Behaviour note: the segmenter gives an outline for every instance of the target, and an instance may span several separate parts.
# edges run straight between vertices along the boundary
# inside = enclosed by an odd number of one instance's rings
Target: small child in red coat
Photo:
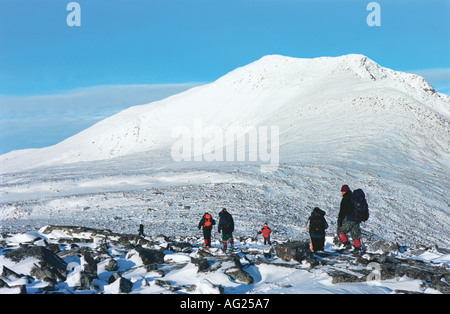
[[[270,233],[273,231],[268,227],[267,223],[265,223],[263,228],[259,231],[258,230],[257,234],[261,234],[262,232],[264,240],[264,244],[267,245],[265,244],[271,245],[270,238]]]

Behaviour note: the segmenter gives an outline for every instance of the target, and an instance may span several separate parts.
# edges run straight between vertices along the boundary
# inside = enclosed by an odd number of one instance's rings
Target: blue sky
[[[0,0],[0,154],[15,149],[51,145],[78,132],[99,120],[129,106],[162,98],[195,85],[212,81],[234,69],[254,61],[267,54],[278,54],[307,58],[358,53],[366,55],[383,66],[397,70],[417,73],[424,76],[439,91],[450,94],[450,0],[380,0],[381,14],[381,27],[369,27],[366,22],[368,0],[148,0],[78,0],[81,10],[81,27],[69,27],[66,22],[68,0]],[[115,97],[105,97],[113,90]]]

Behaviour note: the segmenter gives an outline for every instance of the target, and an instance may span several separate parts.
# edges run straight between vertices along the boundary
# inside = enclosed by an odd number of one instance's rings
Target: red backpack
[[[208,227],[212,226],[212,216],[209,214],[205,214],[204,219],[204,227]]]

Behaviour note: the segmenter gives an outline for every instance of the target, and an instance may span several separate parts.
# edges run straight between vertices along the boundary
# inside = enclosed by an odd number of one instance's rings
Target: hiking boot
[[[344,247],[341,247],[345,250],[350,250],[352,247],[351,243],[348,241],[345,242],[341,245]]]

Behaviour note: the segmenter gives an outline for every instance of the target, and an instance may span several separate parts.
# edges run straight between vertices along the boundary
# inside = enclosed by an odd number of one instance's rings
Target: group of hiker
[[[369,215],[367,202],[363,191],[360,188],[352,192],[347,184],[341,187],[342,198],[337,221],[337,235],[344,249],[350,250],[352,246],[346,233],[350,233],[353,243],[355,253],[361,252],[361,232],[360,223],[367,220]],[[325,218],[326,212],[315,206],[307,222],[307,227],[310,237],[311,249],[313,252],[324,251],[325,247],[325,232],[328,227],[328,224]],[[225,207],[219,214],[218,232],[222,234],[222,239],[223,249],[226,250],[229,242],[231,249],[235,248],[232,234],[234,230],[234,221],[232,216]],[[205,248],[211,248],[211,237],[212,229],[216,222],[210,213],[206,212],[201,219],[198,225],[198,229],[202,229],[204,238]],[[262,234],[263,236],[265,245],[271,245],[270,236],[272,231],[266,222],[261,230],[257,231],[257,235]],[[138,233],[143,234],[142,224]]]
[[[234,244],[232,234],[234,230],[234,221],[232,215],[228,212],[226,208],[223,208],[221,212],[219,213],[219,217],[218,232],[222,234],[222,240],[223,248],[226,249],[227,247],[227,243],[230,243],[230,246],[233,250]],[[208,248],[211,246],[211,238],[212,226],[216,224],[215,220],[212,217],[210,213],[205,213],[200,221],[198,225],[198,229],[203,228],[203,233],[204,237],[205,247]]]
[[[222,234],[222,239],[223,249],[226,250],[229,242],[232,250],[234,248],[234,244],[232,234],[234,230],[234,221],[232,215],[228,212],[226,208],[222,208],[222,210],[219,214],[218,232]],[[198,225],[198,229],[202,229],[203,231],[205,246],[206,248],[210,248],[211,244],[211,236],[212,228],[216,223],[211,214],[207,212],[203,216],[200,221]],[[258,230],[257,234],[263,234],[264,240],[264,244],[271,245],[270,238],[270,234],[272,231],[268,226],[266,222],[264,226],[259,232]]]

